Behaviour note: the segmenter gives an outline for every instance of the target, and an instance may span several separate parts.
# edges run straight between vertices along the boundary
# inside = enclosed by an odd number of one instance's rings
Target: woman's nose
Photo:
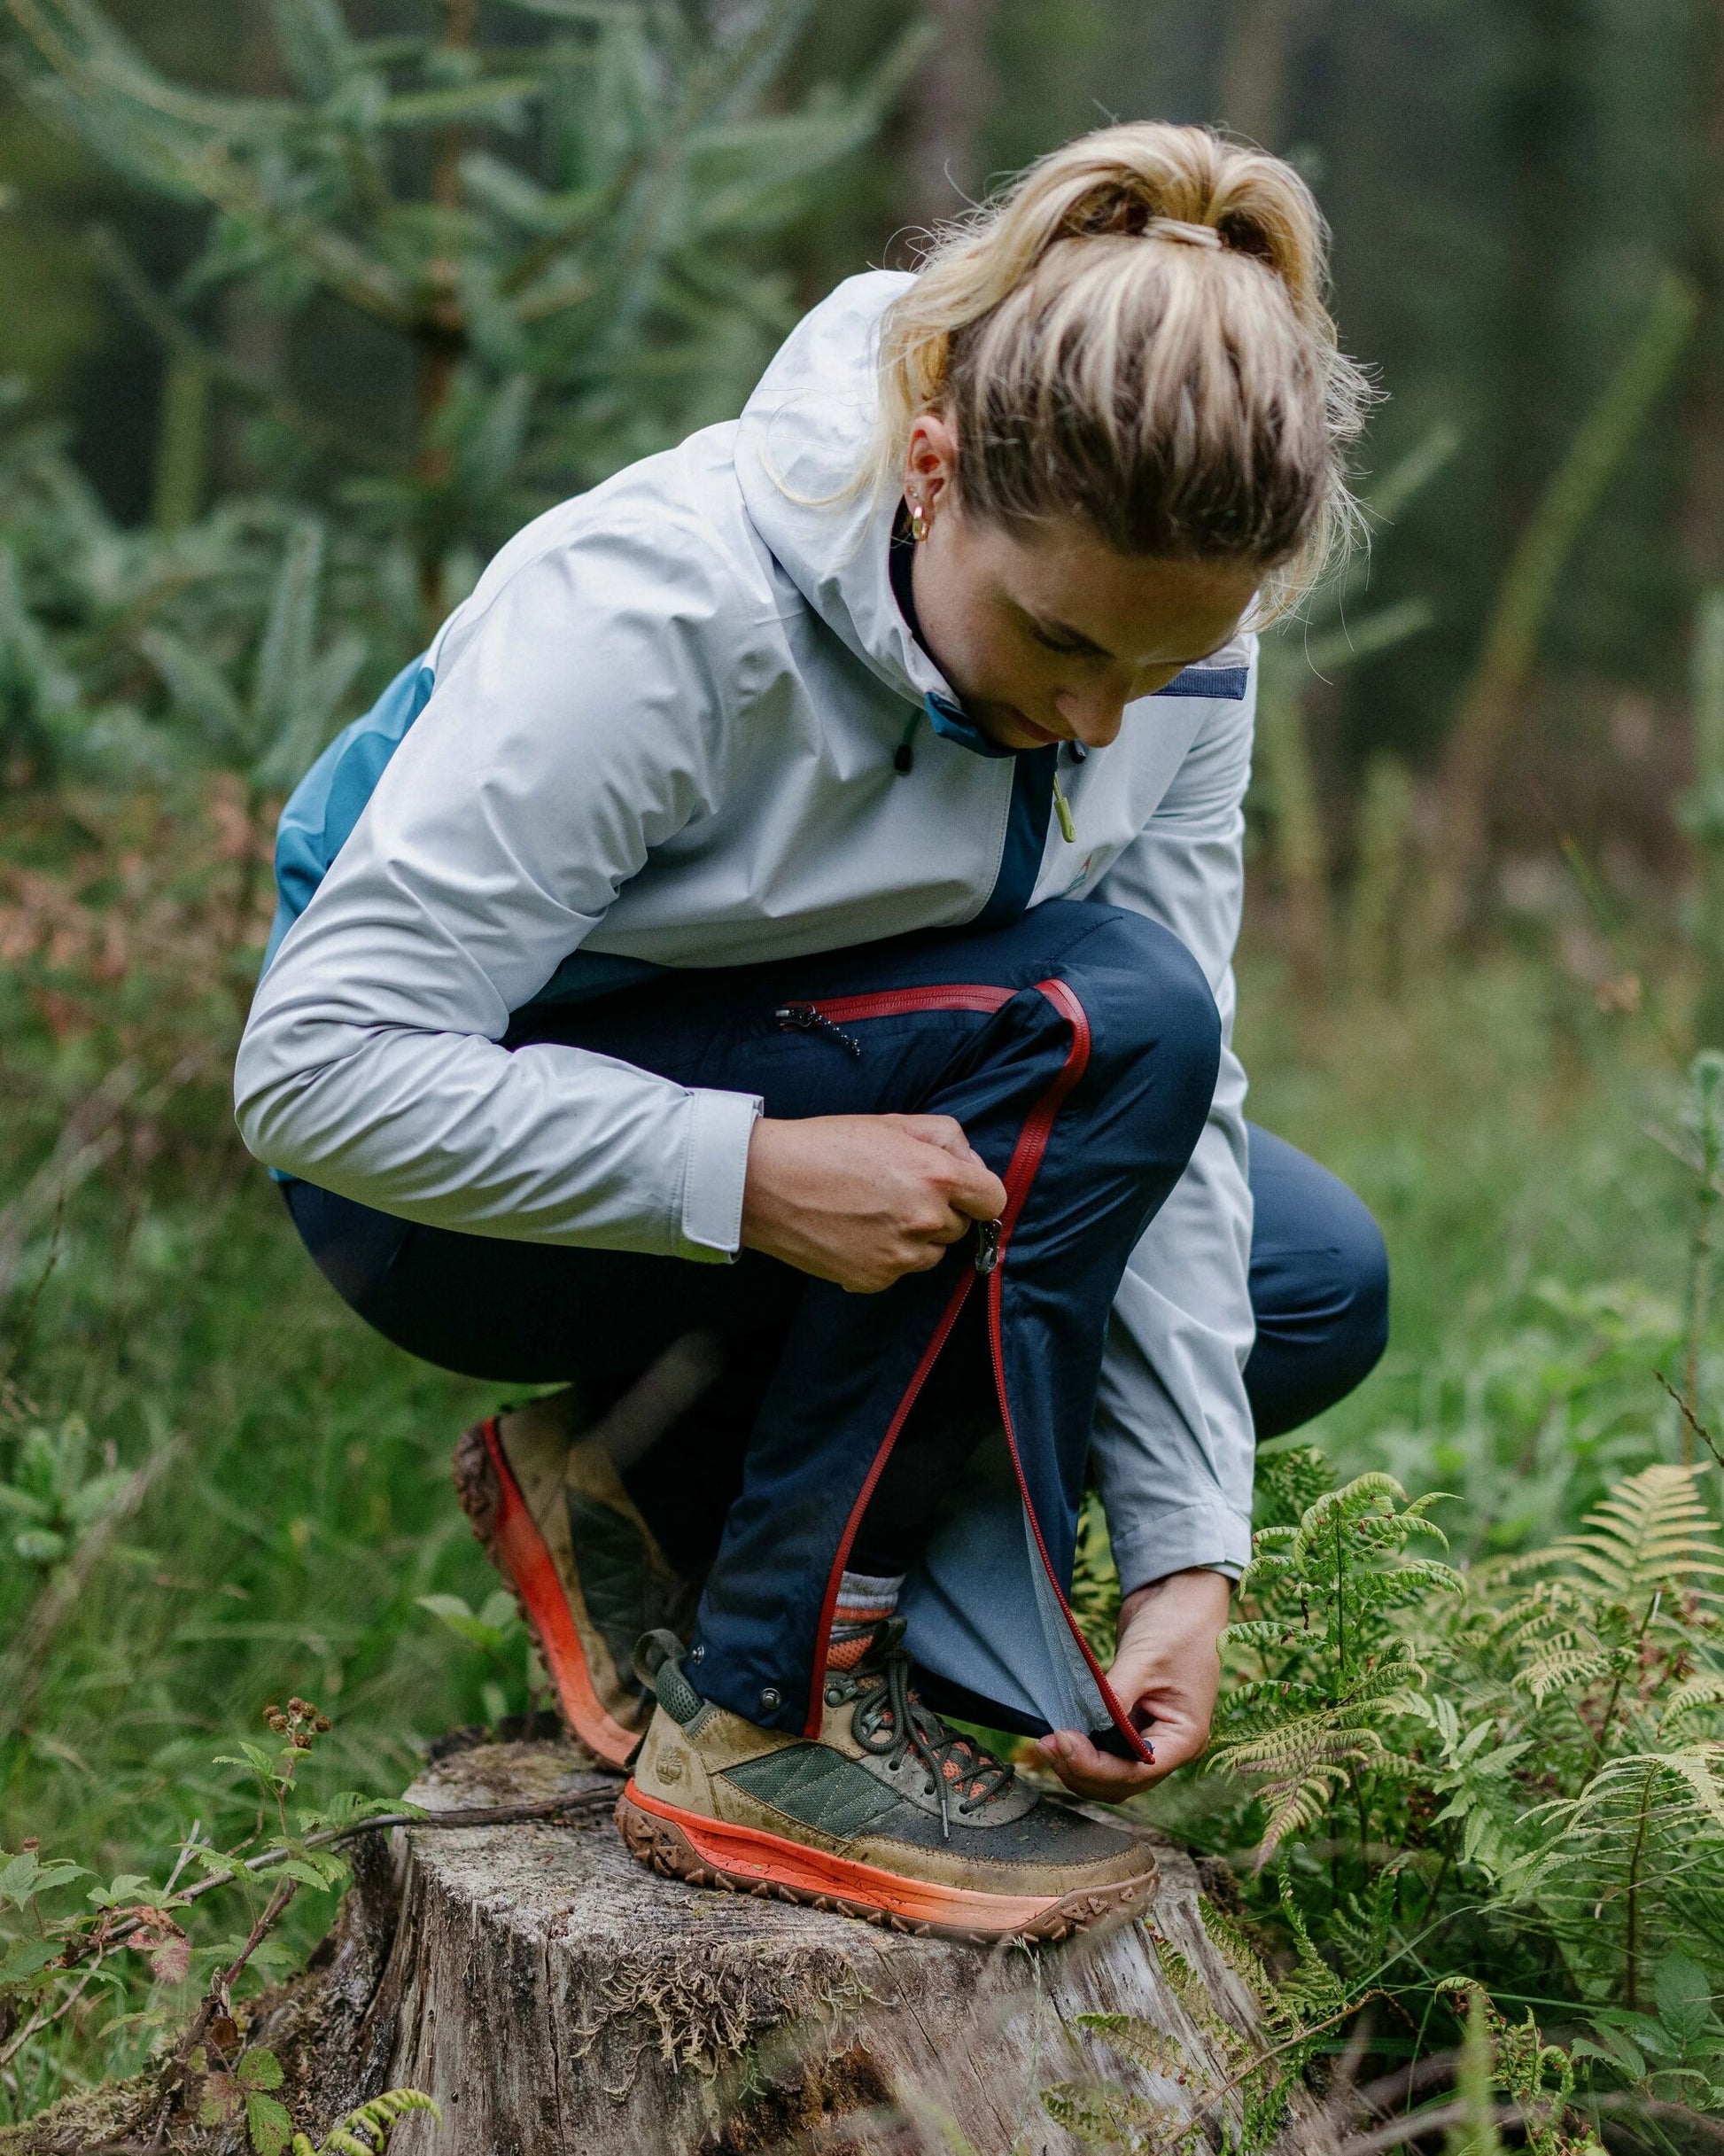
[[[1123,692],[1099,686],[1080,690],[1068,690],[1058,693],[1053,700],[1057,712],[1076,740],[1087,747],[1100,748],[1109,745],[1119,736],[1127,695]]]

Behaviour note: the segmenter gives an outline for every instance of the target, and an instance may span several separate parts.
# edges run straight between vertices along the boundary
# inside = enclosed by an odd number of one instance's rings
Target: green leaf
[[[98,1908],[113,1908],[137,1900],[139,1889],[150,1884],[145,1875],[121,1874],[114,1876],[110,1887],[91,1888],[86,1898]]]
[[[42,1864],[33,1852],[24,1852],[12,1858],[0,1872],[0,1896],[19,1908],[36,1895],[52,1890],[88,1873],[87,1868],[61,1859]]]
[[[16,1985],[24,1982],[59,1958],[61,1947],[56,1940],[27,1939],[15,1942],[0,1965],[0,1986]]]
[[[497,1652],[504,1643],[504,1632],[480,1615],[476,1615],[462,1599],[450,1595],[439,1594],[416,1597],[417,1605],[435,1615],[445,1626],[468,1644],[489,1652]],[[513,1615],[513,1599],[509,1597],[511,1618]]]
[[[321,1809],[299,1810],[296,1815],[303,1835],[326,1829],[342,1829],[368,1818],[404,1814],[413,1818],[424,1816],[423,1809],[400,1799],[384,1798],[356,1791],[345,1791],[333,1794]]]
[[[216,1755],[212,1763],[227,1764],[248,1768],[260,1778],[273,1785],[278,1779],[276,1759],[261,1747],[247,1740],[240,1740],[240,1755]]]
[[[1710,2028],[1715,2028],[1710,1981],[1705,1969],[1688,1956],[1674,1951],[1661,1958],[1654,1971],[1654,1991],[1660,2020],[1685,2049],[1697,2043]]]
[[[245,2107],[248,2134],[255,2156],[284,2156],[294,2131],[291,2118],[283,2106],[271,2096],[253,2091],[246,2096]]]
[[[338,1864],[334,1866],[335,1877],[328,1876],[321,1865],[310,1858],[289,1857],[276,1868],[278,1872],[317,1891],[329,1891],[338,1883],[345,1869]]]
[[[218,2126],[225,2123],[234,2116],[239,2107],[241,2096],[233,2076],[223,2072],[209,2075],[200,2093],[198,2110],[198,2123],[207,2126]]]
[[[259,2046],[245,2051],[237,2069],[238,2081],[248,2090],[276,2090],[283,2084],[283,2074],[277,2057],[268,2047]]]

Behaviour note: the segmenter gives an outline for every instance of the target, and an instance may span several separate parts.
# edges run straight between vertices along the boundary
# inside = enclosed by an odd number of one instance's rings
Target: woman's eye
[[[1068,656],[1083,656],[1086,647],[1060,639],[1032,625],[1031,633],[1033,639],[1048,650]]]

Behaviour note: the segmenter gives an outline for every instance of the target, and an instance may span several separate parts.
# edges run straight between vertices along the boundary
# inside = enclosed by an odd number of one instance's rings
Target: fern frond
[[[1588,1685],[1610,1673],[1613,1658],[1607,1651],[1575,1646],[1556,1648],[1544,1654],[1518,1672],[1515,1682],[1531,1692],[1535,1702],[1541,1704],[1554,1691]]]
[[[1196,2127],[1169,2108],[1103,2085],[1063,2082],[1042,2090],[1041,2101],[1051,2120],[1079,2144],[1099,2148],[1129,2148],[1147,2152],[1175,2150],[1183,2142],[1189,2145]]]
[[[1691,1677],[1680,1685],[1665,1703],[1659,1716],[1660,1732],[1671,1729],[1681,1720],[1706,1708],[1724,1705],[1724,1673],[1708,1672]]]
[[[1559,1857],[1575,1854],[1588,1833],[1596,1829],[1609,1833],[1611,1823],[1630,1816],[1637,1819],[1645,1809],[1648,1781],[1666,1791],[1657,1808],[1657,1825],[1666,1833],[1681,1820],[1691,1826],[1710,1826],[1724,1833],[1724,1744],[1707,1742],[1661,1751],[1627,1754],[1604,1763],[1575,1798],[1542,1806],[1534,1815],[1557,1832],[1566,1847],[1553,1845],[1549,1853]]]
[[[411,2112],[423,2112],[440,2123],[441,2111],[433,2098],[414,2087],[388,2090],[357,2108],[332,2128],[321,2146],[313,2152],[302,2136],[295,2136],[292,2156],[382,2156],[393,2128]]]
[[[1724,1563],[1720,1563],[1718,1533],[1695,1484],[1700,1469],[1660,1463],[1648,1467],[1621,1483],[1591,1513],[1580,1533],[1556,1542],[1543,1555],[1544,1562],[1561,1562],[1578,1569],[1610,1594],[1624,1600],[1646,1597],[1687,1576],[1724,1576]]]
[[[1161,2030],[1138,2017],[1123,2013],[1098,2012],[1081,2013],[1076,2017],[1076,2025],[1090,2031],[1138,2066],[1175,2077],[1187,2075],[1192,2065],[1184,2045],[1171,2032]]]
[[[1270,1786],[1261,1794],[1268,1802],[1264,1830],[1254,1859],[1254,1871],[1261,1872],[1289,1837],[1308,1833],[1332,1809],[1347,1785],[1347,1778],[1340,1767],[1315,1767],[1301,1778]]]

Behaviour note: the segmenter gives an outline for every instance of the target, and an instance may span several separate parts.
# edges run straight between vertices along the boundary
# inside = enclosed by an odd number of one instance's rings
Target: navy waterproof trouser
[[[794,1732],[818,1724],[827,1629],[843,1568],[902,1565],[904,1522],[925,1514],[952,1465],[951,1448],[1003,1420],[1034,1538],[1057,1597],[1068,1583],[1107,1315],[1130,1250],[1184,1170],[1208,1111],[1219,1055],[1219,1018],[1201,971],[1177,939],[1139,916],[1098,905],[1054,902],[992,933],[919,937],[775,965],[678,974],[535,1022],[511,1039],[572,1041],[687,1084],[759,1094],[770,1117],[894,1111],[951,1114],[1009,1192],[998,1229],[968,1235],[935,1269],[859,1297],[749,1252],[734,1266],[486,1239],[408,1226],[300,1184],[289,1198],[317,1262],[361,1314],[402,1346],[476,1376],[581,1382],[596,1406],[622,1391],[668,1342],[696,1327],[737,1343],[715,1395],[630,1478],[631,1487],[674,1557],[690,1562],[688,1520],[654,1495],[674,1488],[689,1511],[723,1525],[696,1624],[703,1693],[754,1722]],[[1380,1241],[1356,1199],[1292,1149],[1260,1132],[1253,1137],[1253,1188],[1279,1185],[1284,1232],[1264,1249],[1254,1394],[1261,1436],[1301,1420],[1357,1382],[1380,1352],[1385,1296]],[[742,1445],[689,1444],[727,1413]]]

